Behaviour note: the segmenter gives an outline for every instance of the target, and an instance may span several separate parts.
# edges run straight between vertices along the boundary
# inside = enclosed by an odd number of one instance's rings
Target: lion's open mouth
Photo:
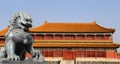
[[[33,26],[30,24],[24,24],[22,23],[20,24],[27,28],[31,28]]]

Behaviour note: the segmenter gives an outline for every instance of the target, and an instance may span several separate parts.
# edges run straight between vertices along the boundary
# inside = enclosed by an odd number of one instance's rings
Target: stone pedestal
[[[22,61],[9,61],[3,60],[5,61],[0,61],[0,64],[47,64],[44,62],[30,61],[28,60]]]

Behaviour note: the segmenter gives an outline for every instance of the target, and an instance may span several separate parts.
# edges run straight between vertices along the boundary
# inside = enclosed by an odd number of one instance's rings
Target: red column
[[[96,35],[95,33],[94,38],[96,41]]]
[[[62,37],[63,41],[65,38],[65,36],[63,34]]]
[[[87,40],[87,35],[85,33],[85,40]]]
[[[53,57],[56,57],[54,55],[55,51],[53,51]]]
[[[46,40],[46,35],[44,33],[44,40]]]
[[[76,59],[76,53],[75,52],[77,51],[72,51],[73,53],[73,59]]]
[[[93,51],[95,52],[95,58],[97,58],[97,51]]]
[[[63,54],[64,50],[62,50],[62,56],[63,58]]]
[[[109,36],[111,37],[111,40],[113,40],[113,35]]]
[[[104,35],[104,40],[106,40],[106,35]]]
[[[55,34],[53,34],[53,38],[55,41]]]
[[[38,35],[34,34],[34,39],[37,40],[37,36]]]
[[[75,35],[75,40],[77,40],[77,35]]]
[[[86,49],[85,52],[85,57],[87,57],[87,53],[88,54]]]

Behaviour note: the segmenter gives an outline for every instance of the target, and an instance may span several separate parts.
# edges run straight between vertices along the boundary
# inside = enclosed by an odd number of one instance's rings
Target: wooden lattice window
[[[108,40],[112,40],[112,36],[110,35],[105,35],[105,39]]]
[[[86,57],[86,51],[76,51],[76,57]]]
[[[96,51],[96,57],[105,57],[106,56],[106,52],[104,51]]]
[[[53,57],[53,51],[43,51],[43,55],[46,57]]]
[[[74,40],[75,39],[75,35],[65,35],[65,39],[68,40]]]
[[[44,39],[44,35],[40,34],[37,34],[36,37],[37,40],[43,40]]]
[[[63,40],[62,35],[55,35],[55,39],[58,40],[62,40],[62,38]]]
[[[96,40],[104,40],[104,35],[96,35]]]
[[[85,35],[77,35],[77,39],[82,40],[86,39],[85,38]]]
[[[93,35],[86,35],[87,40],[94,40],[95,38],[95,36]]]
[[[47,40],[52,40],[53,39],[53,35],[49,34],[47,34],[46,37]]]
[[[87,55],[86,53],[87,57],[95,57],[95,52],[93,51],[87,51]]]
[[[54,51],[53,54],[54,52],[54,57],[63,57],[63,52],[61,51]]]

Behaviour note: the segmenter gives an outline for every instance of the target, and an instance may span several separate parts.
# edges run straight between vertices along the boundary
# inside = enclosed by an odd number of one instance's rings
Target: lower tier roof
[[[120,47],[120,44],[116,44],[108,43],[107,44],[101,43],[100,44],[96,43],[35,43],[34,42],[33,47],[41,47],[39,48],[43,47],[47,47],[45,48],[49,47],[47,48],[52,47],[69,47],[67,48],[76,47],[77,48],[78,47],[87,48],[85,47],[90,48],[116,48]],[[0,44],[0,47],[4,46],[4,44]]]
[[[96,43],[34,43],[33,46],[36,47],[87,47],[92,48],[90,47],[101,48],[116,48],[120,47],[120,44],[109,44],[111,43],[107,44],[101,43],[100,44]]]
[[[34,40],[35,43],[113,43],[113,41],[111,40]]]

